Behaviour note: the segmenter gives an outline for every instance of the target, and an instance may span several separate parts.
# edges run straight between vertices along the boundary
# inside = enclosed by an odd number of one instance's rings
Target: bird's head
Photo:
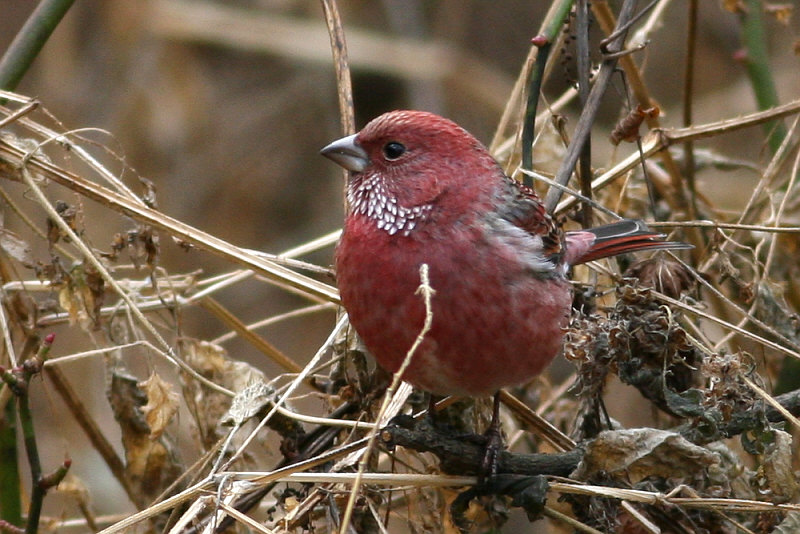
[[[491,177],[499,172],[498,166],[483,145],[469,133],[451,121],[432,113],[417,111],[393,111],[375,118],[358,133],[335,141],[321,150],[322,154],[351,172],[348,184],[348,197],[352,213],[361,213],[375,220],[380,227],[392,233],[409,233],[419,221],[441,212],[455,215],[474,207],[474,203],[485,198],[495,184],[481,178]]]

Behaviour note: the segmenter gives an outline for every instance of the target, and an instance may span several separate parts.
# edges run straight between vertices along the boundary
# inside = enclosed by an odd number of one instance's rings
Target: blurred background
[[[74,5],[16,91],[37,98],[67,129],[93,127],[109,133],[85,134],[124,156],[116,167],[132,186],[136,173],[154,182],[160,211],[243,247],[277,253],[339,228],[342,217],[342,185],[340,170],[318,155],[319,148],[341,135],[336,88],[327,31],[318,0],[187,1],[183,0],[82,0]],[[517,0],[403,0],[340,2],[353,74],[357,127],[384,111],[400,108],[426,109],[453,118],[488,145],[549,3]],[[757,110],[743,67],[735,58],[740,46],[738,19],[718,2],[700,2],[696,80],[695,123],[713,121]],[[686,20],[685,2],[671,2],[649,46],[635,56],[644,71],[646,83],[661,106],[664,126],[679,126]],[[773,67],[781,103],[797,97],[800,86],[799,27],[797,14],[785,24],[767,15]],[[219,299],[245,323],[295,308],[300,299],[253,280],[221,295]],[[333,313],[326,313],[262,333],[295,361],[305,363],[331,330]],[[734,210],[757,175],[744,171],[717,176],[711,171],[699,176],[702,191],[720,207]],[[161,263],[172,273],[200,270],[206,275],[231,270],[230,264],[202,252],[184,250],[163,238]],[[701,145],[758,164],[769,160],[760,130],[742,130]],[[0,51],[5,49],[37,3],[32,0],[0,0]],[[45,444],[52,459],[72,455],[77,475],[91,479],[95,476],[81,459],[81,432],[62,431],[60,442]],[[105,476],[90,482],[96,512],[117,512],[124,494],[108,479],[108,492],[100,492]],[[618,101],[597,122],[596,167],[604,167],[610,152],[606,139],[618,117]],[[183,324],[186,334],[208,340],[227,331],[224,326],[200,312]],[[278,372],[246,343],[234,341],[225,345],[232,357],[250,361],[272,375]],[[572,83],[567,57],[561,73],[556,73],[545,92],[553,99]],[[102,368],[82,363],[75,366],[87,382],[104,380]],[[59,421],[58,401],[52,398],[42,400],[53,424]],[[332,248],[305,258],[325,266],[331,265]],[[579,112],[575,104],[563,111],[571,129]],[[105,403],[102,388],[96,388],[97,404]],[[625,93],[623,83],[615,82],[618,99]]]

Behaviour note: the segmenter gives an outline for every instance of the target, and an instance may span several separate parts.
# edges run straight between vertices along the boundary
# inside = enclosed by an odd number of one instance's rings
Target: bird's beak
[[[364,150],[356,141],[357,133],[334,141],[322,149],[320,153],[346,169],[353,172],[361,172],[365,170],[369,162],[368,154]]]

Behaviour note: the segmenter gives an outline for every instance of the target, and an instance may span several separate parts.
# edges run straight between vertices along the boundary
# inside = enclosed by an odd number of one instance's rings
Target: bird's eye
[[[398,142],[388,142],[383,148],[383,152],[387,160],[396,160],[406,152],[406,147],[402,144]]]

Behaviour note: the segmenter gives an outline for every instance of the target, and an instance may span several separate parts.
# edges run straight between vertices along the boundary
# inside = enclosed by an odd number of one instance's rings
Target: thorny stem
[[[779,101],[773,77],[769,66],[765,30],[762,15],[762,0],[746,0],[745,7],[742,11],[742,34],[746,55],[744,61],[756,98],[759,110],[765,110],[777,106]],[[764,125],[764,129],[768,136],[768,143],[772,154],[776,153],[787,133],[784,125],[778,121]]]
[[[539,53],[539,46],[547,41],[557,44],[564,35],[560,30],[572,4],[572,0],[561,0],[552,3],[541,23],[537,36],[532,39],[532,46],[516,81],[514,87],[502,114],[489,147],[493,155],[508,141],[505,137],[511,125],[518,129],[520,125],[524,128],[530,118],[536,119],[536,116],[530,117],[526,115],[518,122],[519,111],[523,104],[521,100],[525,95],[531,75],[531,71]],[[543,79],[547,77],[547,71],[542,75]],[[566,101],[570,100],[573,96],[567,96]],[[538,94],[534,104],[538,104]],[[532,129],[530,135],[533,142]],[[540,115],[541,119],[545,115]]]
[[[693,111],[694,66],[697,40],[696,38],[697,30],[698,0],[689,0],[688,12],[687,47],[684,74],[683,109],[683,126],[688,127],[692,125]],[[697,215],[695,180],[695,166],[693,142],[689,140],[684,143],[684,167],[683,171],[690,194],[689,210],[688,217],[693,220]]]
[[[42,473],[40,460],[36,443],[35,433],[32,416],[29,405],[29,398],[26,390],[26,392],[18,396],[18,413],[30,470],[31,471],[32,487],[31,499],[28,512],[28,516],[26,528],[26,533],[34,534],[38,529],[38,524],[45,492],[41,484]]]
[[[522,147],[522,168],[529,171],[533,171],[533,145],[535,130],[535,122],[541,87],[545,74],[545,69],[552,45],[556,41],[559,32],[563,26],[573,4],[572,0],[562,0],[549,23],[544,29],[533,41],[538,49],[534,66],[529,73],[527,93],[528,93],[521,139]],[[523,178],[523,183],[529,187],[533,187],[533,179],[526,174]]]
[[[576,12],[577,38],[577,61],[579,98],[582,107],[587,104],[590,92],[590,75],[591,67],[589,45],[589,0],[578,0]],[[591,143],[591,137],[588,137],[580,153],[579,166],[579,174],[581,194],[591,200],[592,196]],[[581,222],[584,228],[592,227],[592,202],[583,202],[582,207],[582,213]]]
[[[2,524],[4,519],[9,525],[22,525],[22,511],[21,496],[19,490],[19,469],[15,430],[16,412],[13,402],[8,402],[3,409],[4,413],[0,420],[0,503],[3,520],[0,519],[0,532],[4,531]],[[6,388],[0,388],[0,391],[10,391]]]
[[[533,171],[533,145],[535,129],[535,122],[539,96],[547,61],[552,45],[550,39],[547,39],[539,45],[535,63],[530,72],[530,78],[528,84],[528,95],[521,140],[522,146],[522,170]],[[527,174],[523,174],[523,184],[529,187],[533,187],[533,179]]]
[[[65,476],[71,464],[67,459],[55,472],[48,475],[43,475],[36,439],[33,417],[29,403],[29,391],[30,379],[35,375],[41,372],[42,366],[54,339],[54,335],[50,334],[45,338],[36,356],[24,362],[21,366],[8,370],[2,370],[2,379],[11,390],[17,398],[19,421],[32,479],[32,489],[25,533],[32,534],[38,532],[39,523],[44,497],[47,491],[58,484]]]
[[[572,174],[583,147],[590,134],[591,128],[603,97],[610,82],[617,65],[617,57],[612,57],[603,61],[598,75],[576,126],[572,141],[563,161],[556,175],[555,182],[566,185]],[[617,23],[617,29],[625,28],[631,18],[636,4],[636,0],[626,0],[621,8]],[[548,212],[552,212],[562,195],[562,191],[552,187],[548,192],[544,202]],[[615,31],[615,39],[608,43],[607,49],[612,54],[621,50],[627,31]]]

